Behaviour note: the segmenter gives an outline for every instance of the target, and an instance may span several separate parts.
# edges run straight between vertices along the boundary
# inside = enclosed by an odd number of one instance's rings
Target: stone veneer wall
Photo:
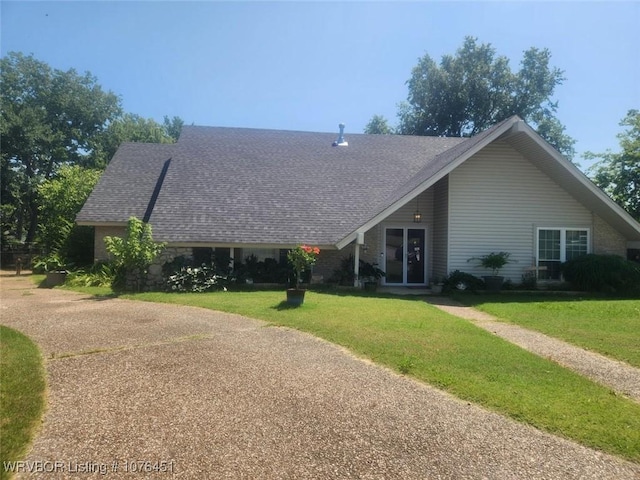
[[[143,275],[139,273],[131,274],[127,279],[127,286],[132,287],[138,284],[143,284],[146,291],[156,290],[163,290],[165,285],[162,276],[162,266],[166,263],[173,261],[176,257],[183,256],[188,258],[192,258],[192,247],[166,247],[149,268],[148,273],[146,277],[146,281],[143,282]]]
[[[606,222],[598,216],[594,214],[593,219],[593,253],[598,254],[612,254],[621,256],[626,258],[627,254],[627,239],[614,229]]]

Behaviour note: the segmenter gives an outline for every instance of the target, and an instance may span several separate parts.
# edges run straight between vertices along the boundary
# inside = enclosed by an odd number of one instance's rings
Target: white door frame
[[[395,254],[387,249],[387,231],[393,229],[402,229],[403,233],[403,250],[402,273],[402,282],[389,283],[386,276],[382,278],[382,284],[389,286],[424,286],[428,285],[427,244],[427,225],[413,224],[396,225],[390,224],[383,226],[382,240],[381,238],[383,255],[382,264],[383,270],[387,272],[387,255]],[[409,264],[408,260],[410,254],[416,253],[424,258],[422,261],[424,270],[423,275],[424,281],[420,283],[410,283],[408,280]],[[410,252],[408,244],[409,230],[422,230],[424,233],[424,244],[422,252]]]

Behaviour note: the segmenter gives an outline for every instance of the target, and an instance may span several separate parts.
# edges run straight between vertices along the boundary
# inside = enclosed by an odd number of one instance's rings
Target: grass
[[[14,330],[4,326],[0,326],[0,345],[2,353],[0,357],[0,463],[0,479],[10,478],[10,473],[4,470],[5,462],[13,462],[21,459],[26,452],[37,428],[44,409],[46,384],[44,369],[40,353],[36,345],[24,335]]]
[[[640,404],[616,395],[612,391],[552,362],[530,353],[463,320],[439,311],[417,298],[390,298],[352,294],[344,295],[308,291],[304,306],[290,309],[284,301],[284,292],[263,292],[224,292],[204,294],[181,294],[147,293],[125,296],[131,299],[189,305],[236,313],[308,332],[349,349],[354,353],[448,391],[459,397],[479,404],[541,429],[575,440],[585,445],[640,462]]]
[[[627,363],[640,368],[640,300],[589,297],[587,298],[552,295],[515,295],[510,294],[492,295],[465,295],[456,295],[456,300],[495,316],[504,321],[544,333],[548,335]]]

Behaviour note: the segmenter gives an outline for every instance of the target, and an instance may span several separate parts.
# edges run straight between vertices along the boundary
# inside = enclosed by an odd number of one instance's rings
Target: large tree
[[[549,65],[551,54],[547,49],[530,48],[524,52],[519,71],[513,73],[506,56],[497,56],[494,48],[489,44],[478,44],[474,37],[466,37],[463,46],[453,55],[444,55],[438,65],[427,53],[420,59],[407,82],[409,92],[407,101],[400,104],[398,113],[399,123],[397,130],[400,134],[445,136],[471,136],[513,115],[518,115],[536,128],[543,137],[567,156],[572,157],[574,140],[565,133],[565,129],[555,116],[557,104],[552,98],[555,88],[564,81],[563,72]]]
[[[44,249],[50,251],[62,246],[69,232],[74,227],[75,217],[87,199],[101,175],[101,170],[84,168],[78,165],[63,165],[55,176],[42,182],[38,187],[38,191],[41,200],[40,211],[39,239]]]
[[[30,56],[12,52],[0,60],[0,71],[2,111],[0,118],[1,152],[0,158],[2,175],[0,191],[2,204],[11,206],[3,209],[2,227],[3,235],[8,228],[19,241],[23,238],[29,243],[35,240],[38,222],[38,185],[44,180],[51,178],[60,165],[82,163],[91,149],[91,142],[121,111],[119,98],[111,92],[104,91],[89,72],[81,76],[74,70],[63,71],[54,69]]]
[[[629,110],[625,118],[620,122],[620,126],[628,128],[618,136],[620,143],[621,151],[616,153],[609,151],[602,153],[596,153],[586,152],[585,159],[601,159],[589,170],[592,180],[607,193],[615,201],[633,216],[636,220],[640,221],[640,110]]]
[[[132,114],[123,114],[119,97],[103,90],[91,74],[78,75],[75,70],[62,71],[50,68],[47,64],[30,56],[12,52],[0,60],[2,114],[0,118],[1,151],[0,164],[0,207],[2,240],[12,239],[32,243],[39,238],[46,249],[59,242],[52,235],[56,219],[38,218],[51,214],[46,194],[54,183],[46,183],[55,179],[61,180],[69,173],[92,176],[93,172],[66,171],[64,175],[58,176],[60,167],[67,165],[101,169],[109,162],[121,142],[133,141],[159,143],[170,143],[177,140],[184,122],[180,117],[164,117],[163,124]],[[65,219],[76,215],[67,212]],[[43,184],[48,185],[43,190],[38,187]]]
[[[127,113],[110,122],[104,131],[94,137],[91,145],[92,149],[91,154],[88,158],[90,164],[100,168],[106,166],[115,153],[120,144],[124,142],[169,143],[174,143],[179,135],[184,122],[178,117],[169,118],[165,116],[163,125],[151,119],[146,119],[138,115]]]
[[[364,133],[369,134],[393,134],[394,132],[393,128],[389,126],[387,120],[384,116],[378,115],[374,115],[365,127]]]

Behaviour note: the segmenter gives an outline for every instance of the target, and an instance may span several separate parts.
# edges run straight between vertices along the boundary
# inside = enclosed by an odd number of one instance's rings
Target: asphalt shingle
[[[184,128],[151,218],[155,238],[162,241],[261,244],[294,244],[305,242],[321,245],[333,245],[374,215],[381,204],[439,154],[466,140],[458,138],[419,137],[354,134],[346,135],[349,147],[332,147],[337,133],[321,133],[191,126]]]
[[[75,220],[79,223],[126,223],[131,216],[142,219],[147,209],[165,162],[170,159],[176,148],[175,144],[124,143],[119,148],[85,204]]]

